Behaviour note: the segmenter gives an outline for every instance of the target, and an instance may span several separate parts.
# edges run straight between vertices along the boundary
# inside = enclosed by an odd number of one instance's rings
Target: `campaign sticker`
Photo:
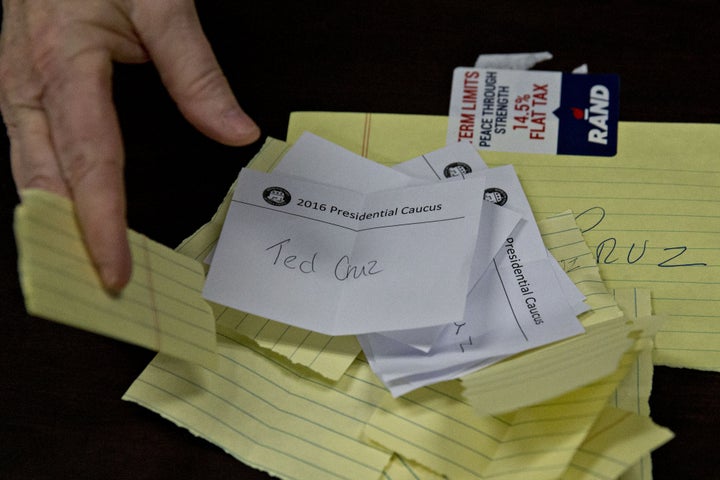
[[[465,141],[470,142],[480,150],[556,154],[611,156],[616,155],[619,112],[619,76],[612,74],[571,74],[559,72],[483,69],[460,67],[454,70],[448,126],[447,144]]]

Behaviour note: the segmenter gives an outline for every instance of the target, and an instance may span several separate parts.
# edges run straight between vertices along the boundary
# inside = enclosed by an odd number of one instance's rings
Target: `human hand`
[[[185,117],[204,134],[227,145],[239,146],[254,142],[260,135],[259,129],[238,105],[204,35],[192,0],[3,0],[3,20],[0,35],[0,106],[10,141],[11,168],[17,189],[40,188],[71,198],[75,202],[76,215],[90,256],[106,289],[117,293],[130,281],[131,257],[126,231],[126,206],[123,177],[124,152],[117,117],[112,99],[111,80],[113,62],[134,63],[153,61],[166,87]]]

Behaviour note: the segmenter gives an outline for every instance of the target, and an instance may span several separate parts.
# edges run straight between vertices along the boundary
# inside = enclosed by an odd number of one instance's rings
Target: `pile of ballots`
[[[490,169],[470,143],[458,143],[390,167],[373,162],[307,132],[288,150],[271,173],[241,170],[216,249],[208,260],[211,264],[202,295],[212,302],[307,330],[334,336],[356,335],[373,371],[396,397],[424,386],[460,377],[522,352],[584,333],[577,316],[588,310],[584,297],[545,247],[525,194],[511,164]]]

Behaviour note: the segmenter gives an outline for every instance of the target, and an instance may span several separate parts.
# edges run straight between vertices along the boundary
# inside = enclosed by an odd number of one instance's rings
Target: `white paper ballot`
[[[401,163],[391,169],[347,150],[312,133],[305,132],[287,152],[275,168],[274,172],[297,176],[316,182],[366,193],[409,186],[433,183],[441,179],[458,180],[474,172],[475,176],[488,171],[487,166],[472,145],[465,143],[453,144]],[[476,200],[483,205],[478,232],[472,232],[477,237],[468,286],[468,292],[478,280],[506,238],[522,220],[522,214],[482,200],[486,192]]]
[[[391,170],[404,173],[409,176],[424,180],[424,183],[458,177],[463,178],[473,173],[477,174],[482,171],[487,170],[487,166],[475,148],[469,142],[458,142],[397,164]]]
[[[490,268],[475,290],[470,293],[466,307],[466,315],[463,321],[446,325],[438,336],[429,354],[425,354],[381,334],[362,335],[358,338],[372,367],[394,396],[398,396],[425,385],[456,378],[475,369],[487,366],[514,354],[582,333],[585,329],[576,321],[572,307],[558,296],[558,286],[548,259],[524,264],[524,274],[538,282],[525,291],[517,281],[517,275],[507,267]],[[494,301],[505,297],[507,301]]]
[[[505,236],[499,251],[494,250],[491,268],[485,270],[468,295],[464,320],[440,327],[429,333],[426,329],[418,331],[372,333],[358,337],[372,368],[395,397],[425,385],[456,378],[473,370],[487,366],[517,353],[582,333],[583,328],[575,316],[589,308],[581,302],[584,298],[546,249],[524,192],[512,166],[483,169],[482,165],[457,165],[453,161],[453,168],[460,169],[463,178],[468,179],[481,172],[487,180],[486,199],[512,209],[525,218],[511,234]],[[440,162],[431,162],[424,156],[404,164],[403,171],[439,180],[450,176],[439,174],[448,168]],[[427,344],[422,340],[422,334],[432,338],[430,349],[418,348]]]
[[[547,258],[524,263],[520,269],[494,262],[467,297],[465,317],[463,321],[445,325],[436,336],[429,351],[425,353],[404,343],[401,338],[378,333],[357,336],[372,368],[395,397],[425,385],[456,378],[475,369],[489,365],[514,354],[582,333],[583,328],[576,318],[575,306],[568,302],[552,268],[552,259]]]
[[[402,173],[361,156],[323,138],[309,132],[305,132],[300,136],[275,167],[273,172],[297,176],[316,182],[365,193],[389,189],[395,189],[411,185],[427,184],[428,182]]]
[[[473,172],[487,171],[487,166],[472,145],[464,143],[450,145],[399,164],[391,169],[356,154],[311,133],[305,132],[287,152],[275,168],[275,172],[299,176],[317,182],[369,193],[380,190],[418,184],[433,183],[440,179],[459,179]],[[482,204],[482,213],[478,232],[472,234],[477,236],[468,284],[468,291],[475,285],[504,241],[522,219],[522,215],[478,198],[478,202]],[[422,351],[428,352],[436,336],[440,333],[442,326],[381,332],[386,335]]]
[[[312,182],[294,176],[264,173],[243,169],[239,177],[203,292],[206,299],[240,310],[299,327],[332,335],[357,334],[424,327],[463,320],[470,266],[479,224],[485,182],[483,178],[364,193]]]
[[[456,180],[487,174],[490,170],[472,145],[468,143],[456,143],[395,165],[392,169],[427,182],[434,182],[451,179]],[[481,223],[482,241],[477,242],[471,267],[468,291],[474,288],[487,269],[493,258],[501,246],[513,231],[517,231],[524,220],[522,214],[492,202],[493,198],[488,198],[488,185],[494,181],[492,178],[487,180],[483,199],[489,201],[483,201]],[[381,334],[428,354],[443,327],[435,327],[419,330],[382,332]],[[491,177],[497,174],[491,173]]]
[[[310,133],[304,133],[288,151],[275,170],[304,177],[318,182],[371,191],[416,183],[430,183],[450,179],[471,178],[477,175],[487,175],[480,229],[482,240],[477,243],[470,276],[469,288],[478,285],[470,294],[463,321],[429,327],[380,332],[359,337],[372,366],[394,394],[398,395],[427,384],[456,377],[462,374],[503,359],[512,354],[582,332],[575,316],[588,308],[582,304],[583,297],[545,248],[520,183],[511,166],[489,170],[475,149],[467,143],[454,144],[396,165],[392,170],[355,154]],[[493,265],[493,274],[478,282],[508,238],[515,236],[526,246],[520,249],[530,262],[540,257],[541,264],[531,266],[529,276],[543,285],[541,303],[554,302],[549,309],[543,305],[542,310],[554,319],[549,329],[531,325],[532,313],[525,315],[520,311],[516,320],[507,293],[502,291],[498,268]],[[376,357],[370,339],[376,339],[380,343]],[[515,227],[523,217],[528,224],[527,228]],[[516,294],[510,293],[517,305],[523,304]],[[517,325],[522,325],[527,337],[523,336]]]

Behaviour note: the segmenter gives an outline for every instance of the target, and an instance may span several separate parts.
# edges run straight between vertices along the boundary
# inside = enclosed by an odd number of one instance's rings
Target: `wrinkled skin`
[[[158,70],[163,82],[184,116],[204,134],[227,145],[241,146],[255,141],[261,132],[237,103],[202,31],[193,2],[189,0],[3,0],[3,21],[0,36],[0,107],[9,137],[12,174],[21,196],[24,189],[41,188],[73,199],[85,243],[103,284],[110,291],[119,293],[129,280],[131,273],[131,258],[126,232],[125,198],[123,176],[124,152],[111,90],[112,62],[139,63],[152,61]]]

